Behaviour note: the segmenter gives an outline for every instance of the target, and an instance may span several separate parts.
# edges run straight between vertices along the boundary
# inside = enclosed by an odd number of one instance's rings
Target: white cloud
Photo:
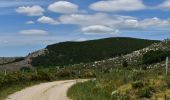
[[[31,21],[27,21],[26,24],[34,24],[34,21],[30,20]]]
[[[146,7],[142,2],[141,0],[102,0],[104,1],[99,1],[94,3],[89,6],[91,9],[98,11],[105,11],[110,12],[125,11],[132,11],[145,9]]]
[[[127,27],[131,27],[134,26],[134,23],[131,22],[133,21],[133,22],[137,19],[136,18],[128,16],[123,16],[113,15],[115,16],[103,13],[97,13],[95,14],[78,14],[64,15],[59,18],[59,21],[63,24],[71,24],[80,25],[82,27],[94,25],[102,25],[112,27],[115,29],[116,28],[125,27],[123,28]]]
[[[170,9],[170,0],[166,0],[164,3],[160,4],[157,8],[159,8],[162,9],[160,8],[167,10],[165,9]]]
[[[64,15],[59,18],[60,22],[63,24],[76,24],[82,26],[97,25],[108,25],[116,23],[116,20],[113,21],[112,17],[107,14],[101,13],[98,13],[94,14],[78,14]]]
[[[23,30],[19,32],[20,34],[25,35],[47,35],[49,33],[47,31],[36,29],[31,29],[29,30]]]
[[[74,13],[78,11],[78,5],[72,3],[67,1],[58,1],[48,6],[48,10],[53,11],[51,12],[64,13]]]
[[[147,28],[148,27],[156,27],[161,28],[162,27],[166,27],[170,26],[170,19],[165,19],[163,20],[156,17],[152,18],[150,18],[142,20],[140,23],[141,27]]]
[[[29,16],[39,16],[43,15],[44,10],[45,11],[41,6],[35,5],[31,7],[30,6],[26,6],[18,7],[16,10],[16,12],[28,15]]]
[[[112,28],[106,26],[100,25],[93,25],[91,26],[83,27],[82,30],[85,34],[102,34],[115,33],[115,30]]]
[[[43,17],[40,17],[37,21],[41,23],[48,24],[55,24],[53,25],[58,24],[60,23],[52,18],[45,16],[41,16]]]
[[[63,24],[71,24],[80,26],[82,30],[83,31],[87,30],[88,31],[92,31],[94,33],[101,33],[102,31],[102,30],[97,29],[96,26],[94,28],[94,25],[97,25],[105,26],[115,30],[125,31],[129,30],[133,31],[134,30],[145,30],[151,28],[161,29],[162,28],[166,28],[170,26],[170,19],[160,19],[156,17],[152,18],[142,19],[143,20],[134,17],[126,16],[113,15],[102,13],[98,13],[94,14],[78,14],[62,15],[59,19],[60,23]],[[103,33],[107,33],[108,32],[104,32],[104,30]],[[89,30],[86,29],[91,29]]]

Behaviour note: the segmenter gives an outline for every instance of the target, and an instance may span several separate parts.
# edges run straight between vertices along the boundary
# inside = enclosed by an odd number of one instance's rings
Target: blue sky
[[[31,52],[45,47],[49,44],[66,41],[81,41],[93,39],[112,37],[131,37],[149,39],[153,39],[162,40],[170,37],[170,0],[0,0],[0,56],[24,56]]]

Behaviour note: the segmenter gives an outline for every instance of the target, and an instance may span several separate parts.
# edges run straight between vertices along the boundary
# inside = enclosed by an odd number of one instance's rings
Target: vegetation
[[[166,57],[170,57],[170,51],[157,50],[155,51],[150,51],[144,54],[143,57],[143,63],[146,64],[151,64],[163,61],[165,61]]]
[[[57,66],[75,64],[84,63],[96,61],[110,58],[111,57],[119,56],[125,54],[131,53],[133,51],[141,49],[146,47],[154,43],[156,43],[160,41],[149,40],[130,38],[121,38],[117,37],[115,38],[111,38],[96,40],[81,42],[68,42],[60,43],[52,45],[47,46],[48,52],[44,55],[39,56],[32,59],[32,65],[37,66]]]
[[[145,70],[121,68],[122,69],[116,69],[112,71],[109,73],[102,75],[104,74],[97,74],[97,78],[91,81],[84,83],[79,83],[70,88],[70,90],[68,92],[68,96],[72,98],[70,99],[77,100],[142,100],[146,99],[157,100],[165,100],[165,96],[166,98],[166,100],[169,100],[170,98],[170,89],[169,84],[170,80],[170,76],[165,76],[162,68],[149,70]]]
[[[58,80],[63,79],[82,78],[86,78],[95,77],[95,75],[92,71],[88,71],[83,69],[84,70],[77,71],[81,68],[68,68],[70,69],[62,68],[61,69],[55,68],[40,68],[36,70],[32,70],[24,67],[25,68],[21,68],[21,71],[15,72],[0,72],[0,100],[4,100],[4,98],[5,98],[10,94],[20,90],[28,86],[36,84],[42,82],[46,82]]]

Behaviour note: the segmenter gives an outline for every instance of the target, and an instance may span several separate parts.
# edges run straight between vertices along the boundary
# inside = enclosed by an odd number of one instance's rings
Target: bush
[[[92,78],[96,77],[95,73],[91,71],[85,71],[82,76],[84,78]]]
[[[151,90],[148,86],[147,88],[145,88],[140,91],[139,92],[139,97],[142,98],[151,98],[152,94],[151,95]]]
[[[139,71],[137,72],[133,72],[132,77],[133,81],[138,81],[142,79],[143,77],[144,79],[145,73],[143,72]]]
[[[144,84],[142,81],[138,81],[134,82],[131,84],[134,89],[141,88],[145,85]]]
[[[50,73],[43,71],[39,71],[38,73],[38,77],[40,80],[51,81],[53,78]]]
[[[70,77],[71,75],[71,71],[69,70],[62,70],[58,72],[57,75],[59,77],[65,77],[63,78],[67,77]]]

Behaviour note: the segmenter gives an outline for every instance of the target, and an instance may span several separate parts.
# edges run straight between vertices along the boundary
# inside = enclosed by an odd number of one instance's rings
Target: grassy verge
[[[21,90],[27,87],[35,85],[41,83],[40,81],[37,81],[33,82],[27,82],[15,84],[11,85],[7,87],[4,87],[0,89],[0,100],[5,100],[6,97],[11,94]]]
[[[163,100],[169,100],[170,98],[170,78],[169,76],[165,76],[164,73],[163,69],[145,70],[136,70],[120,69],[116,69],[111,72],[104,75],[97,75],[97,79],[95,80],[83,83],[79,83],[70,88],[68,92],[68,95],[71,99],[76,100],[147,100],[145,99],[154,100],[160,99]]]

